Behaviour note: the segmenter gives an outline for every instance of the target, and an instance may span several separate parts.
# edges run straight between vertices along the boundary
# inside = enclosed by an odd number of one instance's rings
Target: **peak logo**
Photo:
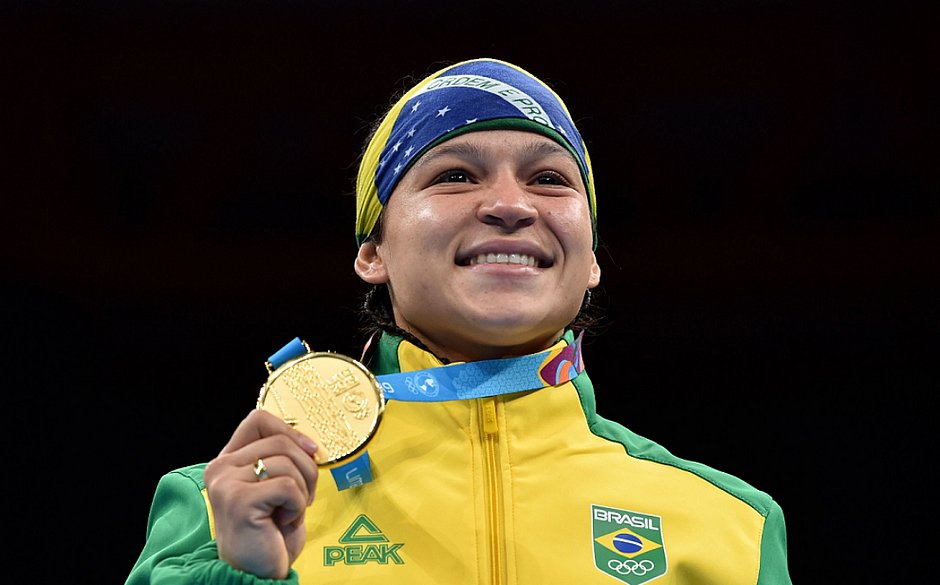
[[[602,572],[628,585],[640,585],[664,575],[667,569],[667,562],[662,530],[661,517],[603,506],[591,505],[595,566]]]
[[[373,521],[362,513],[349,526],[339,540],[340,546],[325,546],[323,561],[327,567],[339,564],[350,565],[364,565],[371,562],[384,565],[390,562],[400,565],[405,564],[398,551],[403,547],[404,543],[389,544],[389,540]]]

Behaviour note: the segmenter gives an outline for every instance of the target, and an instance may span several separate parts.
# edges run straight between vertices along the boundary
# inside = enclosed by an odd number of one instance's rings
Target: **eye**
[[[557,172],[552,170],[547,170],[539,173],[535,176],[534,182],[539,185],[555,185],[570,186],[569,182],[564,177],[564,176]]]
[[[471,177],[469,173],[465,171],[457,169],[452,169],[440,174],[433,182],[434,184],[443,183],[466,183],[471,181]]]

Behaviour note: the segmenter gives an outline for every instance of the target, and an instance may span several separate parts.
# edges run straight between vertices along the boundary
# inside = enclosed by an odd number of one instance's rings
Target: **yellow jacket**
[[[307,542],[288,579],[307,585],[366,583],[400,584],[628,584],[789,585],[784,522],[781,509],[769,496],[734,477],[676,457],[658,445],[596,414],[592,383],[585,372],[570,382],[544,389],[479,399],[433,403],[389,401],[380,432],[369,446],[374,482],[339,492],[328,473],[321,473],[315,501],[307,513]],[[153,503],[145,547],[126,583],[185,583],[252,584],[266,581],[236,570],[217,558],[202,477],[203,464],[169,473],[161,479]],[[395,336],[383,335],[369,365],[377,375],[440,366],[436,358]],[[571,343],[570,331],[558,344]]]

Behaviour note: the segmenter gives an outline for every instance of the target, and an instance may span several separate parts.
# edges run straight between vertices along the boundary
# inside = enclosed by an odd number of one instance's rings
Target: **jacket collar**
[[[383,331],[368,341],[362,360],[375,375],[380,375],[440,367],[444,365],[436,356],[420,348],[403,338]],[[573,331],[567,329],[562,336],[557,340],[555,345],[561,344],[566,345],[573,343],[575,337]]]

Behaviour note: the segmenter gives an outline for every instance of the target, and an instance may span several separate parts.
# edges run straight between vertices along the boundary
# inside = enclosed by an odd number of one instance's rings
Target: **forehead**
[[[417,160],[411,169],[418,169],[441,159],[453,157],[481,163],[497,160],[504,160],[509,157],[521,162],[539,161],[551,158],[556,165],[566,163],[577,169],[577,162],[569,150],[548,137],[532,132],[512,130],[488,130],[463,134],[450,139],[431,148]]]

